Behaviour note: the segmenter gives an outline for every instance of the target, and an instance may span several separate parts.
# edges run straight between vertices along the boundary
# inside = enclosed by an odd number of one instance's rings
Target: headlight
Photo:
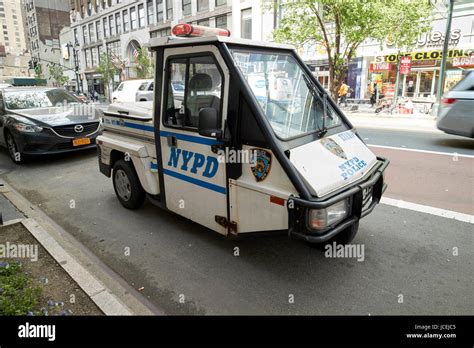
[[[309,228],[316,230],[322,230],[332,225],[341,221],[349,215],[349,203],[348,199],[346,199],[326,208],[320,209],[311,209],[309,212]]]
[[[43,128],[35,125],[31,125],[22,123],[15,123],[17,124],[13,124],[13,126],[17,131],[22,132],[29,133],[40,132],[44,129]]]

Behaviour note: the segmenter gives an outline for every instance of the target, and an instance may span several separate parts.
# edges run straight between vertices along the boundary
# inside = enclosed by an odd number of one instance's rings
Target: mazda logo
[[[76,133],[80,133],[83,132],[84,128],[82,125],[75,125],[74,129]]]

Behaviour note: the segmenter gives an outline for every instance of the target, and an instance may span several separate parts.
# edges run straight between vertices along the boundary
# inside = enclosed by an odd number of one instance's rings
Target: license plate
[[[80,138],[78,139],[74,139],[73,142],[73,146],[77,146],[86,145],[90,144],[91,142],[90,138]]]

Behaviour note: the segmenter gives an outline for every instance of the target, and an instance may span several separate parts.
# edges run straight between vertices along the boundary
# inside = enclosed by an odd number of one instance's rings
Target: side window
[[[166,125],[170,126],[197,129],[199,120],[199,113],[202,108],[213,108],[217,110],[219,117],[221,117],[222,81],[222,76],[216,64],[210,55],[184,58],[176,58],[169,60],[168,65],[169,76],[168,81],[167,110],[164,121]]]

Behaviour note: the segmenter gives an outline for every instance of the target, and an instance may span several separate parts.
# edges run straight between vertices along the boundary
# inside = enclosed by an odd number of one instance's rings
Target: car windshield
[[[173,88],[177,91],[183,91],[183,93],[185,88],[184,83],[180,82],[179,82],[172,82]]]
[[[328,128],[342,124],[341,120],[331,106],[326,102],[326,117],[324,121],[324,103],[323,98],[312,83],[306,73],[301,68],[297,62],[290,54],[280,53],[266,53],[241,50],[232,50],[232,53],[235,61],[246,80],[250,89],[258,102],[263,112],[269,121],[276,135],[283,139],[287,139],[322,130],[323,126]]]
[[[76,103],[81,103],[78,99],[68,92],[61,89],[53,89],[49,90],[45,90],[37,91],[33,90],[27,91],[9,91],[4,93],[4,100],[6,108],[11,110],[22,109],[42,108],[47,107],[64,106],[65,104]]]

